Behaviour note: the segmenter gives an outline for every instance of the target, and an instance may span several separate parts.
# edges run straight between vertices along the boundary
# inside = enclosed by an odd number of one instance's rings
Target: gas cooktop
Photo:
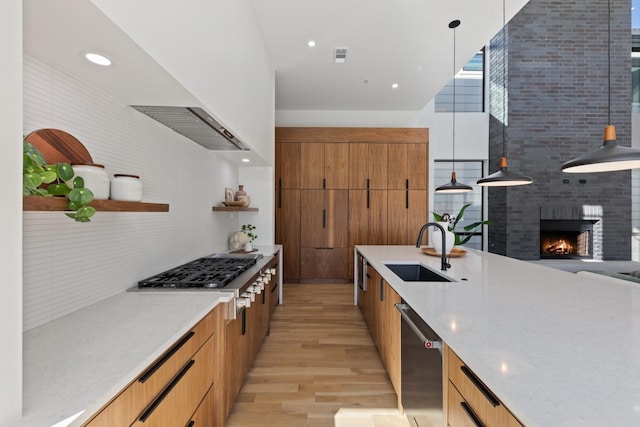
[[[217,254],[209,257],[200,258],[138,282],[138,288],[195,288],[220,289],[225,287],[243,272],[255,264],[258,260],[262,258],[262,255],[241,256],[235,256],[227,254]]]

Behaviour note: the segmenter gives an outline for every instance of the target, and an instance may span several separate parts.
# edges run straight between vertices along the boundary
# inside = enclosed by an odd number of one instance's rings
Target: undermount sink
[[[414,282],[452,282],[453,280],[445,276],[439,274],[430,269],[427,268],[420,264],[384,264],[388,268],[400,278],[404,281]]]

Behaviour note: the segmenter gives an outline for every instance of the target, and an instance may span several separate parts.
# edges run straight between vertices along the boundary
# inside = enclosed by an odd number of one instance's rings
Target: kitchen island
[[[587,275],[579,275],[501,256],[469,249],[464,257],[450,259],[451,268],[444,272],[440,270],[441,259],[423,254],[414,246],[357,246],[356,250],[365,257],[367,261],[496,395],[526,427],[569,426],[640,426],[640,286],[626,281],[605,280]],[[404,282],[384,264],[390,263],[417,262],[447,276],[454,282]],[[354,292],[357,297],[357,283]]]

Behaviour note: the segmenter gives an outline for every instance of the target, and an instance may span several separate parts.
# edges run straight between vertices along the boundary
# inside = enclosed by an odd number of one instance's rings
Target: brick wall
[[[542,208],[555,208],[582,212],[585,219],[595,210],[603,213],[599,225],[602,229],[602,259],[622,260],[631,258],[631,175],[630,171],[589,174],[567,174],[560,171],[562,163],[584,153],[596,150],[602,143],[604,128],[608,123],[608,21],[606,0],[566,1],[532,0],[509,22],[505,37],[500,34],[491,41],[491,57],[490,172],[496,171],[503,152],[502,135],[503,45],[506,39],[508,61],[505,70],[508,90],[506,140],[506,150],[510,168],[535,178],[531,186],[488,189],[489,218],[495,223],[488,228],[489,251],[521,259],[539,259],[539,221]],[[611,123],[616,126],[618,145],[631,146],[631,60],[630,0],[611,0],[612,13],[611,38]]]

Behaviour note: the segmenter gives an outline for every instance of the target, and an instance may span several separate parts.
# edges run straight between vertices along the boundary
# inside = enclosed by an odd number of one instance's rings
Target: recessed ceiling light
[[[100,54],[93,52],[85,52],[84,55],[86,59],[95,64],[103,66],[107,66],[111,65],[111,60],[107,57],[101,54]]]
[[[314,47],[316,44],[316,42],[312,40],[308,41],[307,45],[310,47]]]
[[[250,161],[250,159],[248,158],[242,158],[242,162],[247,163],[251,162]]]
[[[392,86],[393,89],[399,88],[397,87],[399,86],[398,83],[393,83]]]

